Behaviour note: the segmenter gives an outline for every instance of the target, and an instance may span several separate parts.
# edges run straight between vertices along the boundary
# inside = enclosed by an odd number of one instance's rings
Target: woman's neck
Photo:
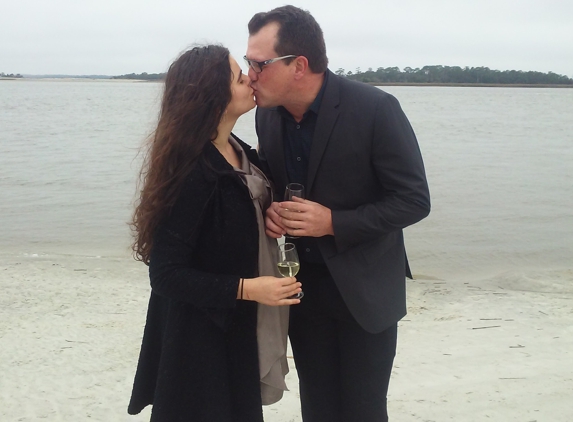
[[[224,117],[219,125],[217,129],[217,136],[212,142],[213,144],[230,164],[234,167],[241,168],[241,163],[239,157],[237,153],[233,147],[229,142],[229,138],[232,130],[235,124],[237,119],[229,119],[228,117]]]
[[[219,149],[225,149],[227,146],[229,137],[235,124],[237,120],[236,118],[232,119],[225,114],[217,128],[217,137],[212,141],[215,146]]]

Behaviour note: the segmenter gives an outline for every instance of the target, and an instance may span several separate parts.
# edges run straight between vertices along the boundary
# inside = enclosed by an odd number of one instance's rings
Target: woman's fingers
[[[300,304],[301,300],[299,299],[282,299],[278,305],[279,306],[284,306],[295,305]]]

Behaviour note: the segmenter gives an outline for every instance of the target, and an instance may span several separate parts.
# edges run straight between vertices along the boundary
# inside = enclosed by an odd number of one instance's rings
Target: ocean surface
[[[414,274],[433,277],[573,268],[573,89],[430,87],[383,87],[399,99],[416,132],[425,162],[432,198],[432,211],[429,218],[405,230],[407,251]],[[2,255],[77,255],[111,257],[129,257],[130,232],[127,224],[131,216],[141,158],[139,148],[155,126],[162,84],[121,81],[57,80],[0,81],[0,260]],[[240,119],[234,132],[246,142],[256,146],[252,111]]]

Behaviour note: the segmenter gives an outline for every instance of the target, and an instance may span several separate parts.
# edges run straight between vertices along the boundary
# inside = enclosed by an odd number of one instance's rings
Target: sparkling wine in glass
[[[300,263],[297,252],[296,247],[293,243],[285,243],[280,245],[279,246],[279,256],[277,264],[278,270],[280,274],[284,277],[292,277],[296,276],[299,271],[300,267]],[[298,299],[303,298],[304,294],[302,291],[288,298],[294,299]]]

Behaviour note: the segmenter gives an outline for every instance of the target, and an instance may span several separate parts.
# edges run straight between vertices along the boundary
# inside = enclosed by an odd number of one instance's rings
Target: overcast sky
[[[573,0],[300,0],[291,3],[312,12],[324,31],[331,70],[342,68],[349,70],[396,66],[421,67],[425,65],[471,66],[485,66],[492,69],[549,71],[573,77]],[[0,6],[0,72],[28,74],[97,74],[114,75],[146,72],[150,73],[163,72],[177,55],[190,44],[198,42],[216,42],[224,44],[238,60],[244,55],[248,36],[247,23],[254,13],[287,4],[282,1],[218,0],[3,0]]]

